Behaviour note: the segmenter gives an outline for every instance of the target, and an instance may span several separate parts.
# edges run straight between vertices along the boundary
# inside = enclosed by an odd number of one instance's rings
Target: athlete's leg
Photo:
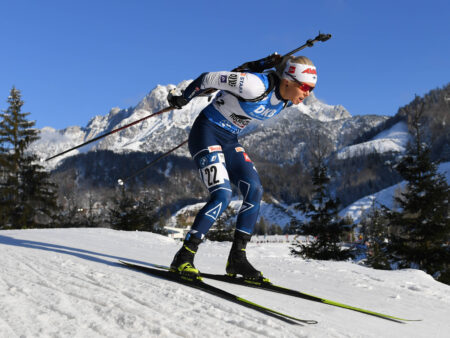
[[[210,194],[209,200],[206,204],[198,213],[187,237],[192,236],[200,239],[204,237],[215,221],[229,205],[232,193],[230,181],[224,154],[223,155],[222,145],[236,138],[235,135],[228,133],[221,128],[211,123],[204,115],[200,114],[193,126],[189,138],[189,150],[195,162],[204,183]]]
[[[171,264],[171,270],[184,274],[198,274],[198,270],[194,267],[194,257],[203,238],[216,220],[227,207],[230,201],[232,192],[228,175],[225,166],[225,162],[223,153],[219,151],[208,151],[219,148],[219,146],[205,150],[201,151],[194,157],[195,162],[198,166],[201,177],[210,194],[210,198],[203,208],[196,215],[195,220],[189,232],[186,236],[183,247],[176,254]]]
[[[231,182],[238,187],[243,197],[243,202],[237,218],[236,229],[247,234],[251,235],[258,217],[263,191],[259,176],[253,163],[241,145],[239,145],[226,151],[226,158],[229,169]]]
[[[195,154],[194,159],[199,171],[202,180],[210,193],[210,198],[203,208],[197,214],[195,220],[191,228],[190,235],[199,238],[203,238],[217,219],[228,206],[230,202],[232,193],[229,176],[226,167],[224,154],[220,151],[211,151],[207,149]],[[209,147],[212,150],[220,148],[217,144]]]
[[[234,239],[227,262],[226,272],[231,275],[241,275],[247,279],[259,279],[263,278],[262,273],[251,265],[247,259],[246,254],[246,247],[251,238],[252,232],[258,216],[263,191],[258,173],[249,157],[238,143],[231,149],[227,148],[225,152],[229,169],[231,181],[238,187],[243,196],[243,202],[238,215]]]
[[[214,222],[227,207],[230,201],[232,192],[229,178],[225,163],[225,159],[221,145],[223,138],[220,134],[221,130],[217,126],[213,125],[200,113],[191,130],[188,143],[190,152],[199,170],[200,175],[205,185],[210,193],[210,197],[207,203],[198,213],[189,233],[187,234],[182,247],[176,254],[171,264],[171,269],[182,274],[199,274],[198,270],[194,267],[194,257],[198,247],[204,237]]]

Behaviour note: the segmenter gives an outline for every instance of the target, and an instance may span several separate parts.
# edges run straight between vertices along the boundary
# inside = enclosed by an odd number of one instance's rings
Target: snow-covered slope
[[[374,205],[379,208],[381,204],[391,209],[394,207],[394,198],[396,191],[400,191],[405,188],[406,184],[406,180],[395,185],[388,188],[382,190],[374,194],[365,197],[355,202],[343,209],[340,213],[341,216],[350,216],[355,222],[359,222],[364,212],[370,209]],[[444,175],[447,181],[450,182],[450,162],[439,164],[438,172]]]
[[[377,153],[396,152],[400,153],[405,151],[407,145],[411,138],[408,129],[406,122],[399,122],[388,129],[383,131],[374,137],[372,140],[362,143],[342,148],[336,156],[340,159],[344,159],[360,155],[364,155],[372,153]]]
[[[254,289],[212,281],[208,282],[253,301],[299,317],[318,320],[318,325],[303,326],[291,325],[260,313],[194,289],[127,269],[117,264],[118,258],[139,263],[151,262],[168,264],[180,244],[168,238],[149,233],[116,231],[105,229],[48,229],[34,230],[0,231],[0,253],[2,260],[0,267],[0,337],[224,337],[427,337],[446,338],[450,331],[450,287],[435,281],[429,275],[417,270],[388,271],[374,270],[346,262],[307,261],[290,256],[288,243],[248,244],[248,258],[276,283],[341,302],[386,313],[424,321],[401,324],[326,305]],[[196,259],[197,266],[200,270],[223,273],[230,243],[202,243]]]

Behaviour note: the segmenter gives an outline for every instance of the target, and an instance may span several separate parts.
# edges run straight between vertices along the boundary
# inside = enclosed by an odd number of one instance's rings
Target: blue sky
[[[135,105],[157,85],[176,84],[186,79],[192,79],[206,71],[229,70],[246,61],[257,59],[276,51],[283,55],[316,35],[319,31],[333,34],[333,39],[302,51],[317,65],[319,78],[315,95],[328,104],[342,104],[353,115],[373,114],[394,115],[399,107],[410,102],[415,94],[422,95],[435,88],[444,86],[450,82],[450,2],[442,0],[416,1],[355,0],[279,1],[175,1],[126,0],[30,1],[0,1],[0,109],[7,109],[6,99],[13,84],[21,90],[25,104],[23,110],[31,113],[30,119],[36,120],[37,127],[49,126],[59,129],[74,125],[85,126],[94,115],[106,115],[112,107],[126,108]]]

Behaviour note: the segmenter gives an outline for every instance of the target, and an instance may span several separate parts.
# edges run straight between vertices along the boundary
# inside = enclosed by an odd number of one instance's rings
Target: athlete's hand
[[[177,109],[180,109],[188,103],[188,100],[181,95],[174,95],[175,93],[175,89],[172,89],[169,93],[167,97],[167,100],[170,106]]]
[[[269,69],[274,67],[278,65],[282,60],[282,56],[275,52],[275,53],[272,54],[261,60],[260,59],[260,64],[264,66],[265,69]]]
[[[254,61],[247,62],[240,66],[232,70],[235,72],[239,72],[248,71],[260,73],[267,69],[273,68],[274,67],[278,65],[282,60],[282,56],[275,52],[275,53],[272,54],[262,59]]]

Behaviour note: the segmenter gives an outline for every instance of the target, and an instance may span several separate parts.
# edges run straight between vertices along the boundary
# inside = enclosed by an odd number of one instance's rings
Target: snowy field
[[[169,238],[149,233],[135,232],[122,232],[106,229],[46,229],[0,231],[0,253],[2,260],[0,267],[0,337],[321,337],[450,337],[450,286],[439,283],[423,272],[414,270],[390,271],[375,270],[347,262],[306,261],[289,255],[289,247],[287,243],[249,244],[248,251],[249,259],[277,284],[351,305],[406,318],[424,320],[402,324],[318,303],[250,288],[213,281],[208,282],[253,301],[300,318],[319,320],[319,324],[306,326],[292,325],[255,311],[188,287],[130,270],[117,264],[118,258],[139,263],[152,262],[167,265],[181,244]],[[206,272],[223,273],[230,243],[206,242],[200,247],[196,260],[197,267]]]

